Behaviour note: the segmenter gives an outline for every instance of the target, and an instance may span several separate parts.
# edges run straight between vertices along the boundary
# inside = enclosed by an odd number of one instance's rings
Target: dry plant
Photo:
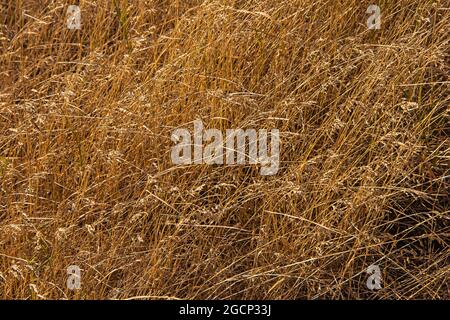
[[[147,298],[232,299],[449,299],[449,225],[448,198],[449,168],[448,84],[449,64],[448,32],[450,24],[447,0],[378,0],[382,15],[381,30],[368,30],[366,9],[372,1],[346,0],[120,0],[110,1],[2,0],[0,11],[0,297],[4,299],[139,299]],[[261,176],[257,165],[173,165],[170,159],[171,133],[175,128],[189,127],[198,118],[209,128],[279,128],[281,140],[280,169],[275,176]],[[80,5],[82,16],[81,30],[69,30],[66,25],[66,11],[69,4]],[[379,265],[383,282],[381,290],[369,290],[366,285],[368,265]],[[70,264],[81,268],[81,289],[72,291],[65,285]]]

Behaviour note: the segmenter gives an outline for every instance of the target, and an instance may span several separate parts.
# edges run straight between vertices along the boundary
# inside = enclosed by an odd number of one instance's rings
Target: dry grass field
[[[448,299],[450,290],[449,159],[449,2],[442,0],[376,0],[381,9],[381,30],[370,30],[367,25],[369,1],[353,0],[72,0],[0,0],[0,299]],[[258,165],[174,165],[171,160],[171,132],[177,128],[191,128],[195,119],[201,119],[207,128],[235,128],[280,129],[280,166],[276,175],[261,176]],[[66,12],[69,4],[81,6],[81,30],[69,30],[66,24]],[[366,284],[370,264],[381,269],[381,290],[370,290]],[[67,287],[67,267],[80,266],[81,288],[74,291]]]

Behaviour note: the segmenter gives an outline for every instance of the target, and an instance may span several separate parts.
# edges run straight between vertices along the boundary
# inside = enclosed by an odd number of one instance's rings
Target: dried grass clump
[[[82,30],[68,30],[65,25],[66,0],[7,0],[0,5],[0,297],[6,299],[104,299],[133,297],[207,299],[385,298],[390,299],[449,299],[449,252],[448,175],[449,171],[448,84],[449,65],[448,52],[449,11],[444,0],[382,0],[382,30],[367,30],[369,0],[229,0],[79,1],[82,11]],[[277,176],[261,177],[257,166],[174,166],[170,161],[171,130],[189,126],[197,118],[211,128],[278,128],[281,133],[281,162]],[[383,290],[371,291],[366,286],[366,268],[373,263],[381,266]],[[68,265],[81,266],[81,290],[70,291],[66,286]]]

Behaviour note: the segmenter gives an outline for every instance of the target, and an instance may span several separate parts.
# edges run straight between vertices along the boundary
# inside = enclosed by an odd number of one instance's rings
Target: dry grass
[[[448,32],[450,25],[448,2],[427,0],[379,0],[383,15],[381,31],[367,30],[367,0],[225,0],[81,1],[83,30],[67,30],[64,16],[69,2],[57,0],[2,0],[0,14],[0,297],[31,299],[100,299],[141,297],[227,299],[367,298],[372,299],[449,298],[449,225],[448,202],[449,146],[448,109]],[[278,175],[262,177],[257,166],[194,165],[179,168],[170,162],[171,132],[175,127],[189,127],[196,118],[213,128],[279,128],[281,135],[281,160]],[[366,286],[366,267],[377,263],[382,271],[383,289],[371,292]],[[66,286],[68,265],[79,265],[82,270],[81,290],[71,291]]]

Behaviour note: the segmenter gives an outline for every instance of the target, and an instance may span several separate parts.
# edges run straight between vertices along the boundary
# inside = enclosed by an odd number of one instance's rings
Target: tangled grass
[[[382,13],[381,30],[369,30],[366,25],[368,0],[117,0],[113,1],[3,0],[0,9],[0,293],[2,299],[114,299],[131,298],[252,299],[449,299],[449,230],[448,199],[449,167],[448,86],[449,62],[448,31],[450,26],[448,2],[436,0],[378,0]],[[274,176],[261,176],[257,166],[196,165],[177,167],[170,162],[171,131],[189,125],[198,118],[209,128],[279,128],[281,137],[280,171]],[[79,4],[82,11],[82,30],[67,30],[65,17],[68,4]],[[382,289],[373,291],[366,287],[368,265],[377,264],[382,272]],[[81,290],[67,289],[67,266],[81,266]]]

